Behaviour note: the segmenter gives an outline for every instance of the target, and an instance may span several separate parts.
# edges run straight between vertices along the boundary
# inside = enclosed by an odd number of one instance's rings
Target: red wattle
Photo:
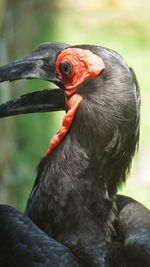
[[[68,111],[65,115],[63,119],[62,124],[60,128],[58,133],[54,136],[52,138],[50,142],[49,148],[48,149],[46,155],[47,156],[51,153],[62,140],[66,135],[68,132],[70,128],[74,117],[77,109],[83,98],[82,96],[78,94],[74,94],[73,96],[68,99],[67,103],[68,107]]]

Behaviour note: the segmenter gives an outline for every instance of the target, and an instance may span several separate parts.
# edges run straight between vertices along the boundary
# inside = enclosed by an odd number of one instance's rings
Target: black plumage
[[[77,267],[81,266],[77,258],[73,255],[69,249],[48,236],[34,224],[29,218],[25,216],[14,208],[4,205],[0,205],[0,222],[1,220],[0,233],[1,238],[0,241],[0,266],[13,266],[11,267],[19,266],[23,267],[30,266],[28,267],[38,266],[36,267],[49,266],[53,267],[60,266],[64,266],[68,267],[72,266]]]
[[[150,260],[150,256],[147,252],[150,245],[149,230],[149,211],[139,204],[126,197],[118,197],[116,203],[116,194],[118,185],[125,181],[126,175],[130,168],[131,162],[137,146],[139,137],[140,101],[138,85],[134,74],[119,54],[109,49],[97,46],[81,45],[70,48],[89,50],[100,57],[105,64],[105,69],[100,75],[87,79],[78,85],[75,92],[83,98],[76,112],[71,126],[66,136],[50,154],[42,159],[39,165],[37,177],[27,204],[24,216],[11,208],[1,208],[0,215],[3,222],[3,213],[7,215],[2,228],[8,224],[9,231],[12,232],[12,215],[10,215],[11,223],[5,223],[10,214],[14,213],[14,217],[20,217],[21,224],[25,221],[25,225],[37,233],[33,239],[40,244],[38,237],[43,234],[44,242],[50,243],[49,248],[54,243],[54,247],[60,248],[67,257],[68,262],[72,260],[72,265],[68,265],[59,258],[55,266],[101,266],[138,266],[137,256],[134,252],[134,248],[142,250],[143,267],[149,266],[143,257],[146,253]],[[23,67],[20,72],[20,62],[15,62],[0,68],[0,81],[13,80],[21,78],[36,78],[35,65],[37,72],[37,78],[51,80],[61,88],[61,94],[60,109],[67,109],[67,97],[64,90],[64,85],[55,72],[55,64],[59,54],[69,46],[62,44],[49,43],[38,47],[32,54],[21,61]],[[2,117],[12,114],[42,111],[42,105],[48,104],[51,110],[51,102],[57,105],[59,101],[46,96],[41,99],[39,108],[37,98],[32,108],[32,96],[30,93],[28,102],[26,97],[7,103],[0,107]],[[134,204],[139,211],[144,214],[147,219],[140,219],[135,208],[133,216],[126,225],[126,222],[130,213],[129,209]],[[54,250],[46,250],[47,262],[52,256]],[[27,264],[27,258],[32,267],[32,257],[23,256],[26,263],[21,264]],[[18,231],[18,235],[25,232],[22,226]],[[141,231],[141,221],[146,223]],[[42,266],[54,266],[50,262]],[[145,246],[142,246],[142,239],[146,240]],[[136,226],[132,221],[138,220]],[[50,69],[53,74],[48,75]],[[0,253],[5,256],[6,251]],[[2,241],[0,248],[4,246]],[[34,241],[33,243],[33,254],[34,252]]]

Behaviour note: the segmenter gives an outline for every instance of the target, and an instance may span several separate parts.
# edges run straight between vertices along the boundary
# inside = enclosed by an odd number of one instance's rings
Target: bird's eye
[[[70,62],[66,60],[62,61],[61,61],[59,65],[60,72],[63,74],[67,76],[68,75],[69,75],[72,69],[72,66]]]

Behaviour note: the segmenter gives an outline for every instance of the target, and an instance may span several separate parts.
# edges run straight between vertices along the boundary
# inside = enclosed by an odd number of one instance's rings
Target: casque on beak
[[[57,56],[61,51],[69,46],[63,43],[46,43],[39,46],[28,56],[24,58],[16,60],[6,65],[0,67],[0,82],[9,81],[13,81],[23,79],[40,79],[52,82],[59,86],[59,89],[37,91],[33,93],[29,93],[25,95],[18,97],[5,103],[0,104],[0,118],[9,116],[29,113],[62,110],[66,109],[65,91],[56,73],[56,69],[55,65]]]

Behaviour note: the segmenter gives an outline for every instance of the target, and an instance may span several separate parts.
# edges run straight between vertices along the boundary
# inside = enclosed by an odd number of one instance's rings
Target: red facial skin
[[[51,152],[62,140],[68,132],[70,128],[77,109],[80,103],[82,102],[83,98],[82,96],[76,93],[77,87],[83,82],[89,78],[97,76],[104,70],[105,66],[103,60],[97,55],[88,50],[77,48],[67,48],[60,53],[57,58],[56,63],[56,72],[59,78],[64,86],[66,90],[66,94],[69,98],[67,101],[68,111],[65,115],[61,126],[58,133],[51,139],[49,147],[46,156],[48,156]],[[64,61],[68,63],[69,67],[68,71],[62,69],[61,65]]]
[[[56,63],[56,72],[58,76],[64,85],[66,89],[66,94],[69,96],[73,94],[76,90],[77,86],[87,79],[92,77],[97,76],[104,70],[105,66],[103,60],[97,55],[88,50],[77,48],[70,48],[63,50],[58,56]],[[69,62],[72,67],[70,73],[67,75],[65,75],[61,72],[59,67],[61,62],[65,60]]]

